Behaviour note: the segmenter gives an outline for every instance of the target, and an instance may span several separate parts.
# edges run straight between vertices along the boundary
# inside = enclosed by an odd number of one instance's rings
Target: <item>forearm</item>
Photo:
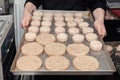
[[[24,10],[24,14],[26,14],[30,13],[31,14],[34,10],[38,9],[34,6],[36,5],[34,5],[30,2],[27,2],[29,3],[26,3]]]
[[[93,12],[94,19],[100,21],[100,22],[104,22],[105,12],[102,8],[96,8]]]

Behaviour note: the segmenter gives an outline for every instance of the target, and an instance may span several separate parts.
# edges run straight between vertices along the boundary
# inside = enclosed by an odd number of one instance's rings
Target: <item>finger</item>
[[[104,33],[104,37],[107,36],[106,30]]]
[[[106,36],[106,30],[104,25],[99,27],[101,29],[97,29],[99,30],[99,34],[100,34],[102,39],[103,38]]]
[[[25,26],[21,27],[25,30],[26,30],[26,27]]]
[[[103,39],[106,35],[106,31],[104,30],[102,30],[102,33],[101,38]]]
[[[105,27],[102,28],[103,38],[107,35]]]
[[[23,24],[22,27],[23,29],[27,29],[26,28]]]
[[[106,30],[104,25],[100,24],[100,26],[96,21],[94,24],[95,28],[97,31],[100,37],[103,38],[106,36]]]
[[[99,27],[98,30],[97,30],[99,35],[101,36],[102,34],[103,36],[102,31]]]
[[[106,30],[104,31],[103,29],[103,34],[101,36],[102,39],[107,35]]]
[[[100,36],[102,37],[101,38],[103,39],[104,38],[104,34]]]
[[[102,39],[103,39],[106,34],[105,30],[103,29],[105,28],[98,28],[98,33]]]
[[[22,21],[22,25],[23,29],[26,29],[29,25],[29,21],[26,19]]]
[[[22,21],[21,25],[23,29],[26,29],[26,25],[24,21]]]

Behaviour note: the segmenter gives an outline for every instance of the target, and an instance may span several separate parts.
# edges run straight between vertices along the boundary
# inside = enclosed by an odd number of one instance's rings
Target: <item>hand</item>
[[[107,34],[106,35],[106,31],[105,27],[104,22],[97,20],[94,21],[94,26],[98,33],[101,37],[102,38],[104,38]]]
[[[25,13],[22,19],[22,22],[21,23],[23,28],[26,29],[28,27],[32,17],[30,13]]]

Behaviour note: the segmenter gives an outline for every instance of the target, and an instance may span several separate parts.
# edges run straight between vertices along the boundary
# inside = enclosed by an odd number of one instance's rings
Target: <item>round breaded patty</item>
[[[39,27],[40,25],[40,21],[36,20],[32,20],[30,24],[32,26],[34,26]]]
[[[41,11],[37,10],[33,12],[33,16],[42,16],[43,14]]]
[[[60,16],[56,17],[58,16],[54,17],[55,22],[59,21],[57,22],[63,22],[64,21],[64,17]]]
[[[16,66],[18,70],[26,71],[30,71],[39,70],[40,69],[42,64],[42,59],[41,61],[40,57],[36,56],[24,56],[20,57],[17,61]]]
[[[75,34],[72,36],[72,40],[77,43],[80,43],[84,41],[84,35],[80,34]]]
[[[68,35],[65,33],[59,33],[56,35],[57,41],[62,42],[66,42],[68,39]]]
[[[70,28],[78,26],[76,25],[78,24],[74,21],[69,21],[68,23],[67,21],[67,26]]]
[[[65,28],[63,27],[56,27],[55,30],[56,35],[57,34],[61,33],[65,33]]]
[[[42,54],[43,50],[43,46],[36,42],[32,42],[24,44],[21,48],[21,51],[23,55],[38,55]]]
[[[39,29],[38,27],[29,27],[28,30],[28,32],[38,33]]]
[[[49,56],[51,57],[46,58],[45,63],[45,67],[49,70],[58,70],[56,71],[60,70],[64,70],[68,69],[69,65],[70,67],[70,62],[66,57],[62,56]]]
[[[89,42],[94,41],[92,40],[97,40],[98,38],[97,34],[93,33],[89,33],[85,35],[86,40]]]
[[[36,37],[36,41],[41,44],[44,45],[46,45],[52,43],[56,40],[55,36],[52,34],[46,33],[42,33],[40,34]]]
[[[45,16],[41,19],[44,21],[51,22],[53,18],[52,16]]]
[[[58,27],[63,27],[67,24],[65,22],[57,21],[56,23],[55,21],[55,26]]]
[[[71,28],[70,29],[69,27],[68,32],[70,35],[79,34],[80,30],[78,28],[74,27]]]
[[[75,12],[75,17],[79,17],[79,18],[83,17],[83,13],[79,12],[77,12],[76,14]]]
[[[91,50],[96,51],[100,51],[101,50],[103,46],[101,42],[98,40],[94,40],[90,42],[90,46]]]
[[[87,28],[82,29],[83,34],[93,33],[94,31],[95,30],[91,27],[87,27]]]
[[[72,43],[74,44],[69,44],[67,47],[67,52],[74,57],[88,54],[89,52],[89,47],[81,43],[82,44]]]
[[[41,20],[41,16],[35,15],[37,16],[33,15],[32,18],[32,20],[36,20],[40,21]]]
[[[58,56],[63,55],[66,51],[66,46],[64,44],[60,43],[52,43],[47,45],[44,47],[44,49],[46,54],[50,56]]]
[[[79,22],[78,24],[79,28],[83,29],[88,27],[90,25],[86,22]]]
[[[108,44],[109,45],[105,45],[108,52],[110,52],[114,49],[113,48],[112,46]]]
[[[80,57],[75,57],[73,60],[73,64],[75,68],[75,69],[82,70],[95,70],[99,68],[99,63],[96,58],[95,58],[91,56],[78,56]]]
[[[26,34],[25,32],[25,40],[28,41],[34,41],[36,38],[36,33],[31,32],[27,32]]]
[[[40,27],[39,31],[41,32],[39,33],[50,33],[51,29],[48,27]]]
[[[119,44],[116,49],[118,50],[116,51],[120,51],[120,44]]]
[[[42,21],[41,24],[41,26],[47,27],[51,27],[52,23],[49,21]]]

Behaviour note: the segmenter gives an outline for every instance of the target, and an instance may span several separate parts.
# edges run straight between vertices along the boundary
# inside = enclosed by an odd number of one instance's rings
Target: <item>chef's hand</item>
[[[94,22],[94,26],[101,38],[103,38],[107,35],[104,23],[103,21],[95,20]]]
[[[32,16],[30,13],[26,12],[27,13],[24,13],[21,24],[22,24],[22,28],[26,29],[28,27],[31,20]]]
[[[29,25],[30,22],[32,18],[32,12],[37,9],[35,5],[33,3],[29,2],[28,1],[25,5],[23,19],[22,17],[22,22],[21,23],[23,28],[26,29]]]

